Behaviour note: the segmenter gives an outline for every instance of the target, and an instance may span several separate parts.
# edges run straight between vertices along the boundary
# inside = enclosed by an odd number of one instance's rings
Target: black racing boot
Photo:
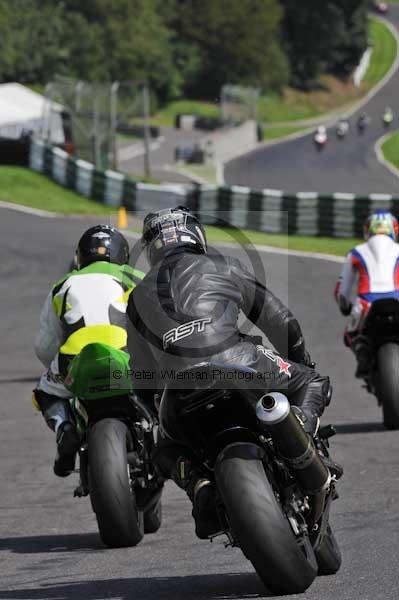
[[[207,539],[211,536],[219,532],[221,528],[219,519],[217,514],[215,502],[215,486],[207,479],[203,478],[199,478],[194,485],[192,503],[193,501],[193,506],[192,515],[195,521],[195,530],[196,534],[199,539]],[[187,492],[190,498],[190,495],[188,491]]]
[[[74,470],[75,466],[76,453],[79,449],[80,443],[80,437],[74,425],[69,422],[64,422],[59,427],[56,434],[57,448],[57,455],[54,464],[54,474],[60,477],[66,477]]]
[[[363,379],[368,376],[370,372],[370,368],[368,354],[367,355],[363,353],[358,353],[360,354],[356,354],[357,362],[357,367],[355,373],[355,377],[361,379]]]
[[[161,526],[162,522],[162,504],[161,497],[164,483],[160,481],[159,486],[156,490],[151,492],[151,496],[149,501],[144,512],[144,531],[146,534],[151,533],[156,533]]]
[[[335,481],[337,481],[343,476],[344,470],[342,466],[338,463],[332,460],[330,456],[324,456],[326,455],[320,452],[319,451],[319,455],[321,459],[324,464],[328,469],[330,472],[332,477],[334,477]]]
[[[216,508],[215,499],[215,489],[214,484],[201,473],[193,467],[191,463],[182,457],[177,464],[178,478],[180,482],[175,479],[176,483],[185,490],[193,505],[192,515],[195,521],[195,530],[196,534],[199,539],[207,539],[211,536],[219,532],[221,528]]]
[[[355,373],[355,378],[363,379],[370,374],[371,354],[368,340],[364,335],[359,335],[354,338],[352,345],[353,350],[355,354],[357,361],[357,367]]]
[[[188,459],[185,453],[186,448],[179,444],[161,438],[157,443],[157,445],[152,454],[152,460],[162,478],[171,479],[182,489],[186,492],[193,505],[192,515],[195,521],[195,529],[197,536],[201,539],[206,539],[211,535],[218,533],[221,528],[217,513],[215,502],[215,490],[214,486],[199,469],[194,467],[193,463]]]
[[[64,477],[70,474],[74,470],[75,464],[75,459],[80,443],[80,437],[73,422],[73,418],[68,400],[48,393],[36,388],[34,394],[35,403],[40,409],[50,429],[56,432],[57,453],[54,465],[54,473],[60,477]]]

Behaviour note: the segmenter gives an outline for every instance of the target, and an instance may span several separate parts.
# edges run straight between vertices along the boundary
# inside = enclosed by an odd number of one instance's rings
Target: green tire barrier
[[[82,195],[115,208],[122,206],[131,212],[144,213],[183,203],[198,212],[205,223],[273,233],[284,233],[300,235],[348,238],[361,236],[364,219],[372,210],[385,209],[399,215],[399,199],[387,194],[374,194],[361,196],[347,193],[337,193],[330,195],[321,195],[314,192],[302,192],[295,194],[287,194],[279,190],[265,189],[257,191],[241,186],[183,185],[153,185],[137,182],[120,173],[109,170],[102,172],[86,161],[72,157],[59,148],[49,146],[40,140],[32,140],[30,150],[30,167],[35,171],[46,175],[61,185],[71,188]]]

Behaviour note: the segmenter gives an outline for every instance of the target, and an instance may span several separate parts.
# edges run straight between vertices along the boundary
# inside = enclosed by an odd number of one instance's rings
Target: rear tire
[[[309,539],[305,538],[303,546],[299,545],[269,483],[262,463],[258,456],[258,447],[251,444],[234,444],[229,446],[219,455],[215,469],[216,482],[226,509],[229,522],[243,552],[253,565],[262,581],[269,590],[277,594],[287,594],[302,593],[309,587],[316,577],[318,568],[314,552]]]
[[[399,345],[394,343],[387,343],[379,348],[377,358],[377,368],[378,372],[377,379],[377,395],[383,410],[383,421],[386,428],[391,430],[395,430],[399,429]]]
[[[328,525],[326,533],[319,547],[315,552],[318,565],[318,575],[331,575],[337,573],[340,568],[342,561],[341,553],[336,539],[331,529],[330,525]]]
[[[94,425],[89,433],[88,448],[89,482],[90,496],[95,513],[102,541],[109,547],[125,547],[138,545],[144,534],[142,512],[137,509],[134,495],[131,488],[128,472],[127,450],[131,448],[131,436],[125,424],[115,419],[103,419]]]

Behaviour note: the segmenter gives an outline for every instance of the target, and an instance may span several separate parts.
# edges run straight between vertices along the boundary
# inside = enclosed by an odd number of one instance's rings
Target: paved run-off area
[[[0,238],[2,242],[0,269],[0,357],[0,599],[73,600],[127,599],[142,600],[224,600],[263,597],[267,595],[250,565],[238,549],[225,549],[221,540],[212,544],[195,539],[189,504],[184,494],[172,484],[167,485],[164,500],[164,524],[157,534],[146,536],[138,548],[109,550],[101,545],[88,499],[79,500],[71,498],[77,477],[59,480],[52,473],[54,438],[30,403],[31,390],[41,368],[33,353],[33,340],[38,324],[38,313],[50,286],[66,269],[79,236],[92,219],[47,219],[3,209],[0,213]],[[301,321],[311,353],[320,371],[330,374],[335,390],[332,406],[327,410],[325,422],[337,423],[339,432],[332,444],[334,457],[345,465],[345,476],[338,488],[342,497],[334,503],[332,521],[343,552],[343,566],[337,576],[319,578],[303,597],[312,600],[397,600],[399,593],[397,550],[399,542],[399,517],[397,509],[399,490],[399,433],[383,431],[380,411],[373,400],[353,377],[354,361],[349,351],[342,346],[341,334],[344,324],[334,304],[332,292],[340,263],[301,257],[288,257],[264,252],[260,254],[270,287],[284,298]]]

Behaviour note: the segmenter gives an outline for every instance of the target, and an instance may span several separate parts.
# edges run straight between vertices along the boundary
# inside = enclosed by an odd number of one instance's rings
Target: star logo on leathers
[[[285,361],[282,357],[271,350],[261,345],[256,346],[257,351],[263,354],[273,362],[276,363],[279,368],[279,374],[286,374],[290,379],[292,375],[290,371],[291,365],[289,362]]]
[[[281,357],[277,356],[276,358],[277,360],[276,361],[279,367],[279,372],[280,374],[283,373],[290,377],[291,377],[291,373],[290,370],[291,364],[283,360]]]

